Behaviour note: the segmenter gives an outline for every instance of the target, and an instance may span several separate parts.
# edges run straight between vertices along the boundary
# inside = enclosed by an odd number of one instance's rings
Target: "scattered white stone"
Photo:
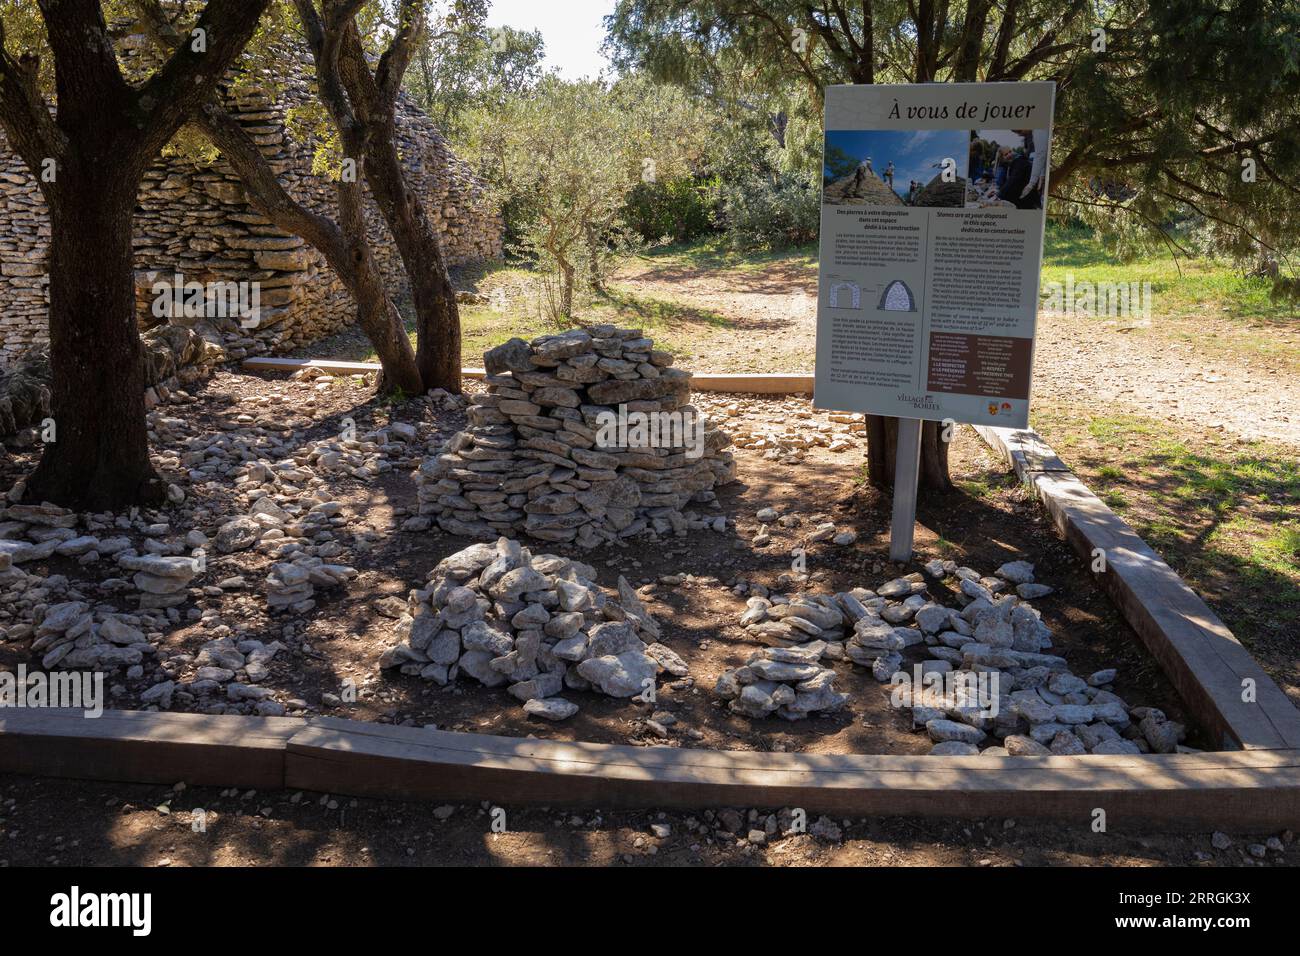
[[[1022,584],[1034,582],[1034,564],[1022,560],[1006,563],[997,569],[996,575],[1001,578],[1013,584]]]
[[[577,713],[579,708],[576,704],[562,698],[556,697],[545,699],[531,699],[526,701],[523,706],[524,711],[530,715],[553,721],[561,721],[567,719]]]

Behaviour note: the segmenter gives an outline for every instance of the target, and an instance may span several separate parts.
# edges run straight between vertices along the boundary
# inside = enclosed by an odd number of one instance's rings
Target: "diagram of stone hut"
[[[853,282],[841,281],[834,284],[829,291],[829,307],[833,309],[850,309],[857,310],[861,308],[861,289],[859,285]]]
[[[909,286],[903,280],[893,280],[885,286],[880,299],[878,309],[885,311],[910,312],[917,312],[915,297]]]

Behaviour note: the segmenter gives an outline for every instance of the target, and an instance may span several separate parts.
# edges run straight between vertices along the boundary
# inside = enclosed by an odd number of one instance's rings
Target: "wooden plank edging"
[[[633,809],[798,806],[812,813],[962,817],[1012,816],[1053,818],[1088,827],[1095,809],[1105,809],[1109,826],[1158,823],[1175,826],[1203,825],[1226,829],[1300,827],[1300,751],[1262,750],[1195,754],[1024,758],[798,754],[593,744],[457,733],[331,718],[265,718],[117,711],[87,720],[78,710],[0,710],[0,772],[126,782],[304,790],[387,799],[493,802],[503,806],[543,805]]]
[[[284,786],[284,754],[289,738],[302,729],[303,721],[292,718],[221,716],[197,714],[107,710],[98,718],[86,718],[80,709],[0,709],[0,771],[24,774],[126,782],[172,784],[183,781],[189,784],[278,790]]]
[[[1048,445],[1034,431],[976,426],[981,437],[1010,463],[1020,479],[1031,486],[1050,514],[1056,527],[1091,569],[1099,552],[1105,557],[1104,570],[1092,570],[1093,578],[1114,602],[1174,684],[1184,702],[1223,747],[1290,750],[1300,748],[1300,712],[1210,608],[1142,538],[1064,466]],[[1254,700],[1244,699],[1253,687]]]

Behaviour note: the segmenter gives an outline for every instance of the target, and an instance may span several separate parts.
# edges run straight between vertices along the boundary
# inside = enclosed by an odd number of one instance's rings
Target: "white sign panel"
[[[815,394],[817,407],[907,418],[1027,427],[1055,84],[1041,82],[840,86],[827,88]]]

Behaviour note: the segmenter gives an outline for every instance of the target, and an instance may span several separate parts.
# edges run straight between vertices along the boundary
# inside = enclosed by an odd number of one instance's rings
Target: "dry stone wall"
[[[414,521],[437,525],[450,534],[489,540],[519,532],[537,540],[592,547],[641,535],[685,534],[689,528],[725,528],[725,516],[707,511],[718,506],[714,487],[735,479],[729,436],[707,423],[689,403],[690,373],[672,367],[673,358],[638,331],[602,325],[524,341],[516,338],[484,354],[488,388],[468,410],[469,426],[417,471],[421,515]],[[638,434],[638,425],[655,422]]]
[[[172,316],[169,321],[192,327],[237,359],[252,354],[282,354],[339,331],[355,320],[355,306],[320,254],[300,239],[282,232],[248,205],[241,182],[223,162],[205,167],[173,156],[159,161],[148,171],[142,184],[135,222],[137,293],[142,327],[160,322],[153,314],[155,281],[172,282],[178,273],[189,283],[257,283],[261,313],[254,328],[239,315]],[[47,341],[48,278],[46,266],[50,229],[46,207],[35,180],[0,132],[0,307],[0,367],[10,364],[19,352]],[[453,265],[497,257],[502,251],[502,225],[481,181],[455,156],[430,119],[406,100],[400,106],[399,132],[402,160]],[[324,213],[335,214],[334,187],[324,176],[312,174],[313,142],[292,137],[285,127],[290,111],[313,98],[306,55],[287,61],[283,75],[240,85],[239,97],[227,102],[294,196]],[[406,284],[400,258],[373,203],[368,207],[369,235],[391,291]]]

